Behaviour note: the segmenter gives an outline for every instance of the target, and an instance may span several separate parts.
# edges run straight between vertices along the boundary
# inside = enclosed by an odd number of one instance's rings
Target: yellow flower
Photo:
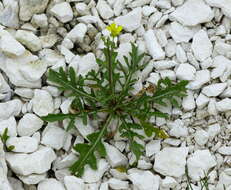
[[[106,30],[107,29],[109,31],[110,31],[112,37],[115,37],[119,35],[123,28],[122,26],[118,26],[114,23],[110,24],[112,25],[107,26]]]

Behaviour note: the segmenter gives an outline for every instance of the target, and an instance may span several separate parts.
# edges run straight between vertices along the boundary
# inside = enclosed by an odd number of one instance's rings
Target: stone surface
[[[57,190],[65,190],[65,189],[64,185],[60,182],[53,178],[50,178],[46,179],[42,181],[38,184],[37,190],[46,190],[52,187],[53,188]]]
[[[20,114],[22,106],[22,102],[18,99],[13,99],[15,100],[11,100],[3,103],[0,103],[0,120],[6,120],[12,116],[16,116]]]
[[[77,190],[75,189],[83,190],[85,189],[85,185],[83,180],[80,178],[78,178],[74,176],[65,176],[64,179],[64,183],[67,190]]]
[[[16,122],[15,117],[12,116],[7,119],[1,120],[0,121],[0,134],[2,135],[6,128],[8,128],[8,136],[13,137],[17,136],[17,132],[16,127],[17,126]]]
[[[44,174],[33,174],[26,176],[18,175],[18,178],[22,181],[23,181],[24,184],[32,185],[37,184],[42,181],[46,179],[47,176],[45,172]]]
[[[20,136],[30,136],[32,135],[42,127],[44,122],[37,116],[36,115],[31,113],[28,113],[26,114],[19,120],[17,128],[17,131]]]
[[[13,152],[22,153],[30,153],[35,152],[38,148],[38,142],[35,138],[29,137],[11,137],[7,140],[6,145],[7,147],[12,146],[14,146]]]
[[[225,83],[215,83],[210,85],[209,85],[205,87],[202,89],[202,93],[209,97],[215,97],[222,93],[226,87],[228,85]]]
[[[54,111],[54,105],[52,97],[48,92],[44,90],[40,90],[36,89],[34,92],[34,96],[32,100],[33,105],[33,109],[34,113],[38,115],[39,116],[45,116]]]
[[[108,5],[106,1],[102,0],[99,0],[96,7],[98,11],[100,16],[104,19],[108,19],[114,16],[114,13],[110,6]]]
[[[123,26],[124,30],[130,32],[131,32],[139,28],[141,24],[142,13],[142,9],[140,7],[135,9],[123,16],[120,16],[115,19],[115,23],[118,25],[119,25]]]
[[[192,180],[197,181],[201,179],[199,178],[203,178],[208,171],[210,169],[216,166],[216,162],[214,158],[209,151],[210,150],[198,150],[194,152],[191,157],[188,158],[187,163],[189,176],[190,176]]]
[[[192,45],[191,47],[193,52],[196,59],[200,61],[203,61],[210,56],[211,56],[212,52],[212,47],[213,47],[211,42],[208,37],[207,32],[204,30],[200,30],[194,35]]]
[[[213,7],[216,7],[221,8],[222,11],[224,15],[225,15],[230,18],[231,18],[231,2],[228,0],[220,0],[222,1],[218,0],[205,0],[205,2],[209,5]]]
[[[231,99],[230,98],[227,98],[223,99],[220,101],[216,103],[216,107],[218,111],[222,112],[226,112],[231,110],[231,106],[230,102],[231,104]]]
[[[66,36],[66,38],[70,39],[73,42],[80,42],[82,43],[84,39],[85,35],[87,31],[87,26],[85,24],[81,23],[77,24]]]
[[[185,173],[186,157],[188,154],[188,148],[184,147],[180,148],[175,148],[167,147],[165,148],[156,154],[155,158],[154,169],[157,172],[165,176],[180,177]],[[177,156],[180,155],[182,156]]]
[[[195,79],[196,69],[191,65],[187,63],[183,64],[180,64],[176,71],[176,77],[181,80],[193,80]]]
[[[69,3],[67,2],[63,2],[61,3],[55,4],[51,9],[50,11],[52,15],[53,14],[56,18],[57,16],[57,19],[63,23],[66,23],[72,20],[73,18],[73,12],[71,7]]]
[[[169,17],[177,21],[186,26],[194,26],[198,24],[208,22],[212,20],[214,16],[214,15],[210,7],[202,0],[188,0],[181,6],[176,9]],[[198,11],[195,11],[196,10]]]

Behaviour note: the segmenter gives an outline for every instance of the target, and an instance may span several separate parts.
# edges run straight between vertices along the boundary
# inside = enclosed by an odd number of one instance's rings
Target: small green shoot
[[[2,135],[0,135],[0,138],[5,147],[6,151],[10,152],[11,151],[15,148],[13,145],[12,145],[8,147],[6,146],[6,142],[9,138],[8,133],[8,128],[4,128],[6,129],[4,130]]]

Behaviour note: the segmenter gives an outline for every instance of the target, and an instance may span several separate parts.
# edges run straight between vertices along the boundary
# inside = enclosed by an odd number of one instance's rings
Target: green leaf
[[[5,128],[5,129],[2,135],[1,134],[1,139],[3,143],[4,144],[5,144],[9,137],[8,134],[8,128]]]
[[[8,152],[10,152],[16,147],[12,145],[8,147],[6,147],[6,148]]]
[[[151,137],[154,132],[155,134],[155,130],[152,124],[147,122],[141,121],[140,121],[142,126],[143,126],[145,134],[149,137]]]
[[[135,141],[131,141],[130,146],[131,151],[135,154],[137,160],[139,160],[140,156],[143,154],[144,148],[143,146],[139,144]]]
[[[46,116],[39,117],[43,120],[49,122],[61,121],[65,119],[76,117],[75,115],[71,114],[65,114],[60,113],[56,114],[49,114]]]

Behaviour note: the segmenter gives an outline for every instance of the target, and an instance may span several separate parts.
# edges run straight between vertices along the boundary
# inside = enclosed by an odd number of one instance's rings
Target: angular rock
[[[84,39],[85,35],[87,31],[87,26],[85,25],[86,24],[80,23],[78,24],[67,34],[65,38],[66,38],[70,39],[74,44],[76,41],[82,43]]]
[[[187,137],[188,135],[188,131],[187,127],[185,127],[183,122],[179,119],[178,119],[173,122],[168,123],[168,127],[170,128],[170,132],[169,133],[170,135],[178,138],[181,137]]]
[[[201,109],[207,105],[209,101],[209,98],[203,94],[201,92],[200,94],[197,98],[196,100],[196,104],[199,109]]]
[[[199,26],[192,27],[188,27],[184,26],[177,22],[172,22],[170,25],[169,29],[169,33],[176,43],[188,42],[192,39],[194,35],[200,28]]]
[[[126,156],[123,155],[118,149],[111,145],[107,143],[104,143],[106,149],[107,155],[107,157],[106,157],[109,162],[111,166],[111,167],[124,166],[126,165],[128,161]]]
[[[46,127],[46,128],[43,132],[42,137],[41,144],[43,144],[47,146],[51,147],[57,150],[61,149],[64,145],[65,141],[67,137],[67,135],[66,131],[59,127],[53,126],[54,125],[50,125]]]
[[[214,16],[213,12],[209,6],[202,0],[187,0],[183,5],[179,7],[171,14],[170,13],[170,18],[175,20],[186,26],[194,26],[199,24],[202,23],[208,22],[212,20]],[[198,11],[195,11],[196,10]]]
[[[33,16],[31,22],[32,24],[38,27],[42,28],[46,28],[48,25],[48,19],[46,15],[47,14],[36,14],[34,15]]]
[[[7,141],[6,143],[7,147],[12,146],[14,146],[14,150],[13,148],[12,152],[23,153],[30,153],[35,152],[38,148],[38,142],[35,138],[29,137],[10,137]]]
[[[36,89],[34,92],[34,96],[32,100],[31,100],[33,105],[32,110],[33,108],[33,112],[39,116],[45,116],[54,111],[54,105],[52,97],[47,91],[43,90]]]
[[[108,5],[106,1],[102,0],[99,0],[96,7],[98,11],[100,16],[104,19],[108,19],[114,16],[114,13],[110,6]]]
[[[124,30],[128,32],[131,32],[139,28],[141,24],[142,13],[142,9],[139,7],[134,9],[130,12],[125,15],[121,16],[118,17],[114,20],[117,25],[119,25],[123,26]]]
[[[165,148],[156,154],[155,158],[154,169],[157,172],[165,176],[180,177],[185,174],[186,157],[188,154],[188,149],[187,147],[175,148],[169,147],[167,147]]]
[[[180,64],[176,71],[176,77],[181,80],[194,80],[195,78],[196,69],[191,65],[187,63],[183,64]]]
[[[146,156],[149,157],[159,152],[161,147],[160,142],[160,140],[154,140],[150,141],[149,143],[147,143],[145,148]]]
[[[168,177],[164,177],[166,178],[162,180],[162,182],[161,186],[165,188],[175,188],[175,187],[178,183],[177,182],[174,178],[170,177],[166,176]]]
[[[208,128],[209,139],[212,140],[220,133],[221,129],[220,124],[216,123],[216,124],[209,125]]]
[[[227,155],[230,156],[231,154],[231,146],[222,146],[216,151],[219,153],[223,155]]]
[[[61,2],[63,3],[59,3],[53,6],[50,10],[51,14],[52,14],[59,19],[62,23],[66,23],[72,20],[73,18],[73,12],[71,7],[69,3],[67,2]]]
[[[49,178],[47,179],[46,179],[42,181],[38,184],[37,190],[46,190],[52,187],[53,188],[56,190],[66,190],[63,184],[57,180],[53,178]]]
[[[165,53],[158,42],[153,30],[149,30],[144,34],[144,38],[147,49],[149,53],[152,57],[155,60],[159,60],[164,59],[165,55]]]
[[[187,96],[183,98],[182,105],[182,106],[185,111],[189,111],[194,109],[196,106],[194,98],[194,95],[192,91],[188,91],[187,94]]]
[[[29,175],[34,173],[37,174],[41,174],[47,171],[51,168],[51,163],[56,159],[56,155],[54,151],[50,148],[41,146],[38,151],[35,152],[31,154],[13,153],[7,153],[6,155],[6,159],[9,165],[9,166],[12,170],[14,172],[17,174],[24,175]]]
[[[133,187],[138,189],[141,190],[148,190],[146,189],[158,190],[159,188],[159,177],[155,175],[153,175],[153,173],[149,171],[142,171],[135,173],[135,172],[128,175],[128,179],[133,182]]]
[[[206,60],[206,58],[210,57],[212,53],[212,49],[213,47],[211,41],[210,41],[206,32],[207,31],[201,30],[194,35],[192,45],[191,47],[193,51],[194,55],[197,60],[202,61]]]
[[[14,37],[10,35],[10,34],[6,32],[6,34],[2,35],[0,41],[0,48],[5,55],[10,56],[18,56],[22,55],[25,51],[25,49],[18,41],[14,39]]]
[[[215,79],[222,76],[225,72],[227,68],[231,66],[231,60],[230,60],[223,56],[219,55],[220,56],[216,56],[213,61],[213,67],[216,67],[212,70],[211,75],[211,76],[214,80]]]
[[[45,172],[44,174],[33,174],[26,176],[18,175],[18,178],[25,184],[32,185],[37,184],[42,181],[46,179],[47,176]]]
[[[108,181],[109,186],[113,189],[116,190],[124,189],[128,189],[129,187],[129,185],[127,181],[123,181],[115,178],[110,178]]]
[[[29,49],[34,52],[38,51],[42,49],[42,45],[40,40],[33,32],[29,31],[21,30],[17,30],[16,34],[15,36],[18,41],[24,45]]]
[[[216,161],[209,151],[210,150],[197,150],[188,158],[187,163],[188,169],[188,173],[192,180],[196,181],[200,180],[200,179],[205,177],[205,175],[208,171],[210,169],[216,166]]]
[[[20,8],[19,14],[20,20],[25,21],[29,21],[34,14],[40,13],[44,12],[48,4],[49,0],[19,0],[19,4]]]
[[[163,70],[172,68],[176,66],[178,64],[174,61],[168,61],[164,60],[162,61],[157,61],[153,62],[153,67],[158,70]]]
[[[42,127],[44,122],[39,117],[34,114],[30,113],[27,113],[19,120],[17,128],[17,133],[18,131],[19,136],[30,136],[32,135]]]
[[[209,85],[205,87],[202,89],[202,93],[209,97],[215,97],[222,93],[226,87],[228,85],[225,83],[215,83],[210,85]]]
[[[0,120],[0,134],[2,135],[6,128],[8,128],[8,136],[13,137],[17,136],[16,125],[17,125],[16,122],[15,118],[12,116],[10,117],[8,118],[10,119]]]
[[[64,183],[67,190],[77,190],[75,189],[83,190],[85,189],[85,185],[83,180],[80,178],[75,177],[77,176],[65,176],[64,179]]]
[[[18,99],[13,99],[15,100],[11,100],[7,102],[1,103],[0,104],[0,120],[6,120],[10,117],[13,116],[17,116],[21,111],[22,106],[22,102]]]
[[[199,89],[205,84],[209,82],[210,80],[210,71],[208,70],[201,70],[196,72],[195,80],[189,83],[187,87],[190,89],[194,90]]]
[[[224,99],[220,100],[222,101],[216,102],[216,107],[219,112],[226,112],[231,110],[231,99],[230,98],[226,98]]]
[[[195,134],[194,138],[197,144],[199,144],[201,146],[205,145],[208,141],[209,137],[209,135],[206,131],[201,129],[202,130],[197,130]]]

